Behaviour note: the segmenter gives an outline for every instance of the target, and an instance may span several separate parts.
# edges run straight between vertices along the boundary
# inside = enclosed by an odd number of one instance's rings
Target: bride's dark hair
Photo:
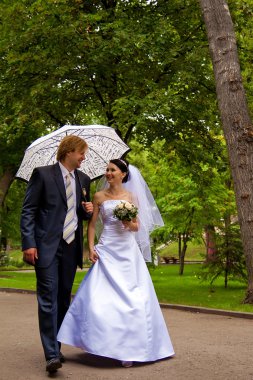
[[[124,159],[125,160],[121,159],[114,159],[110,160],[110,163],[112,163],[118,167],[123,173],[126,173],[125,177],[123,178],[122,183],[123,183],[127,182],[129,174],[128,165],[130,164]]]

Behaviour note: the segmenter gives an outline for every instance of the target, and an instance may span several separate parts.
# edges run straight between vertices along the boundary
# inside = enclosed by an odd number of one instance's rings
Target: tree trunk
[[[4,201],[10,186],[13,180],[14,176],[12,170],[6,170],[3,174],[3,175],[0,179],[0,208],[2,208]]]
[[[182,246],[182,240],[181,233],[178,233],[178,257],[179,261],[180,261]]]
[[[225,215],[224,222],[225,229],[224,227],[225,233],[225,237],[224,235],[225,241],[226,252],[225,257],[225,274],[224,278],[225,284],[225,288],[227,288],[228,284],[228,279],[230,263],[233,259],[230,254],[229,247],[231,246],[230,241],[231,237],[230,236],[229,230],[231,225],[231,219],[230,215]]]
[[[3,175],[0,179],[0,210],[2,211],[4,204],[5,198],[7,194],[14,177],[14,175],[11,169],[7,169],[3,174]],[[3,249],[5,252],[7,249],[7,239],[5,235],[4,237],[4,232],[2,228],[2,222],[1,213],[0,215],[0,251]]]
[[[203,15],[207,31],[210,52],[212,60],[215,78],[218,102],[224,134],[227,144],[231,169],[234,185],[239,221],[241,229],[241,233],[245,256],[248,275],[248,287],[244,302],[247,303],[253,303],[253,191],[253,129],[247,105],[245,93],[242,82],[235,35],[231,17],[227,3],[223,0],[199,0]]]
[[[184,266],[185,256],[187,248],[187,243],[189,239],[189,235],[190,234],[186,233],[184,234],[183,235],[183,246],[180,253],[180,258],[179,275],[183,275],[184,271]]]
[[[213,260],[214,257],[217,250],[216,248],[215,235],[215,229],[213,225],[209,225],[205,226],[205,234],[206,252],[206,261]]]

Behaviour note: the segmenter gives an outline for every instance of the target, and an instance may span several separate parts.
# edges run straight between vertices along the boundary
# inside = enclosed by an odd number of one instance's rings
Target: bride
[[[94,197],[94,212],[88,228],[89,257],[93,264],[82,282],[61,326],[58,335],[58,341],[67,344],[80,348],[89,353],[119,360],[124,367],[130,367],[135,362],[141,362],[154,361],[175,355],[172,345],[145,261],[150,261],[151,257],[149,234],[155,227],[164,225],[151,193],[137,168],[120,159],[114,159],[108,164],[105,175],[108,185],[102,190],[96,193]],[[129,221],[121,221],[115,218],[113,211],[121,201],[127,201],[135,204],[138,208],[138,217]],[[95,226],[100,214],[102,219],[103,229],[97,245],[94,245],[95,237]]]

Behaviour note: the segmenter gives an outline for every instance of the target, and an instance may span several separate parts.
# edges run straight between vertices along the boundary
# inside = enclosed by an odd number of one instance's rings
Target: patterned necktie
[[[66,175],[66,192],[67,204],[68,208],[64,224],[63,231],[63,239],[69,244],[74,240],[75,236],[75,232],[74,211],[74,201],[73,192],[71,184],[71,180],[70,178],[71,174],[67,174],[69,175]]]

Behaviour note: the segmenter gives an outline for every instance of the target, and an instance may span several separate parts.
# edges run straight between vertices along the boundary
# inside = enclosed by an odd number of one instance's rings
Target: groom
[[[37,282],[37,291],[39,322],[40,334],[46,360],[46,370],[50,373],[54,372],[61,367],[64,357],[60,351],[60,345],[57,341],[57,333],[70,304],[72,287],[77,266],[82,268],[83,252],[83,230],[82,221],[90,219],[94,207],[89,201],[90,178],[79,170],[88,148],[87,143],[78,136],[70,135],[62,139],[57,152],[57,163],[53,165],[35,168],[28,185],[23,205],[21,217],[21,227],[23,258],[28,263],[35,266]]]

